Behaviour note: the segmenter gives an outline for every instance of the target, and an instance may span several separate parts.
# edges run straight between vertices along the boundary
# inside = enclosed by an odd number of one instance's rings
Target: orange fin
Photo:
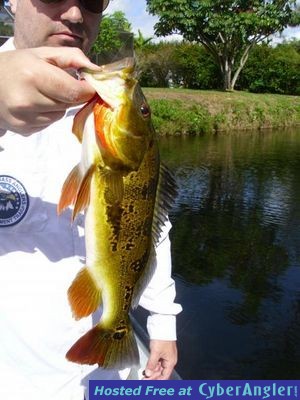
[[[72,169],[72,170],[68,176],[62,188],[62,191],[61,196],[59,202],[57,206],[57,214],[61,214],[63,210],[67,208],[69,206],[75,204],[76,198],[81,184],[82,176],[81,176],[79,164]]]
[[[89,315],[97,309],[101,302],[101,292],[87,268],[85,267],[78,273],[68,290],[68,297],[71,307],[74,316],[77,320],[81,318]]]
[[[72,215],[72,220],[74,220],[76,216],[79,212],[83,210],[89,205],[90,197],[90,186],[92,177],[95,170],[95,166],[93,164],[87,171],[80,184],[79,190],[78,190],[75,203],[74,209]]]
[[[91,365],[96,364],[104,368],[111,369],[121,369],[135,365],[139,365],[139,354],[137,345],[131,325],[121,326],[116,329],[105,329],[101,323],[90,330],[75,343],[66,354],[66,358],[70,361],[82,364],[87,364]]]
[[[72,131],[75,135],[79,141],[81,143],[82,143],[84,127],[87,119],[90,114],[93,113],[93,108],[95,104],[98,100],[99,96],[96,94],[93,98],[86,103],[76,114],[74,118],[73,124]]]

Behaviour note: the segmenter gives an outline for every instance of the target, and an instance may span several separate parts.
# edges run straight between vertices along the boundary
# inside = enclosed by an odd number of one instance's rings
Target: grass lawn
[[[226,132],[234,130],[244,130],[274,128],[295,126],[300,124],[300,96],[295,96],[268,94],[257,94],[237,91],[233,92],[209,91],[182,89],[154,88],[143,88],[144,92],[151,106],[152,110],[154,124],[160,135],[213,133],[220,132]]]

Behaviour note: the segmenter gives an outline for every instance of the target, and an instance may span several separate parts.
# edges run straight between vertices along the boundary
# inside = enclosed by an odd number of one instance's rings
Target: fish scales
[[[94,74],[87,70],[83,76],[95,87],[98,95],[79,112],[75,118],[73,131],[82,144],[82,158],[80,163],[72,170],[63,187],[58,209],[60,213],[69,205],[74,205],[73,218],[81,210],[86,209],[85,229],[86,247],[86,267],[78,273],[67,292],[74,317],[78,319],[89,315],[102,305],[103,311],[100,321],[71,347],[66,356],[71,361],[83,364],[97,364],[105,368],[122,368],[139,364],[138,350],[129,317],[130,307],[136,306],[143,290],[153,274],[155,264],[153,260],[162,225],[165,221],[175,193],[175,182],[165,167],[161,166],[157,141],[151,121],[149,107],[134,76],[133,60],[124,59],[118,64],[104,66],[102,73]]]

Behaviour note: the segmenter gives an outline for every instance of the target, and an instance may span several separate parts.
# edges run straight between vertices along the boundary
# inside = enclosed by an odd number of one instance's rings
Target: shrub
[[[177,134],[190,135],[198,135],[204,133],[208,133],[212,132],[212,122],[211,117],[207,109],[204,108],[199,104],[188,107],[178,100],[166,100],[163,99],[159,100],[150,100],[151,110],[152,108],[153,120],[154,126],[161,136],[165,136]]]
[[[204,48],[204,47],[198,44],[193,44],[184,42],[179,44],[178,44],[174,50],[174,57],[176,69],[174,72],[180,79],[182,78],[184,82],[184,86],[188,88],[199,89],[217,89],[222,87],[222,78],[218,67],[211,56]]]
[[[259,93],[263,92],[283,94],[300,95],[300,55],[295,45],[291,44],[284,44],[278,45],[274,48],[266,44],[257,45],[250,54],[248,62],[241,74],[237,87],[244,90],[247,89],[252,92]]]
[[[221,74],[211,55],[207,53],[202,45],[185,42],[162,42],[149,45],[137,52],[138,62],[140,69],[140,80],[142,85],[148,87],[168,87],[168,77],[172,77],[174,86],[180,86],[193,89],[219,89],[223,86]],[[237,90],[247,90],[257,93],[271,93],[300,95],[300,40],[281,44],[274,47],[265,43],[255,46],[250,53],[249,58],[236,85]]]
[[[140,72],[140,81],[143,86],[150,87],[168,87],[168,78],[172,78],[174,86],[183,86],[187,88],[200,89],[209,89],[220,88],[222,85],[222,79],[217,67],[212,58],[201,45],[184,42],[180,43],[174,42],[170,43],[166,42],[162,42],[158,44],[153,44],[145,49],[137,50],[137,55]]]

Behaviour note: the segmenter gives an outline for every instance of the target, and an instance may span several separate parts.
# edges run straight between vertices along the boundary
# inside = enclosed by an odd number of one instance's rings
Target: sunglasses
[[[80,4],[87,10],[93,13],[102,13],[107,7],[109,3],[109,0],[80,0]],[[39,0],[42,2],[46,4],[58,3],[64,0]]]

